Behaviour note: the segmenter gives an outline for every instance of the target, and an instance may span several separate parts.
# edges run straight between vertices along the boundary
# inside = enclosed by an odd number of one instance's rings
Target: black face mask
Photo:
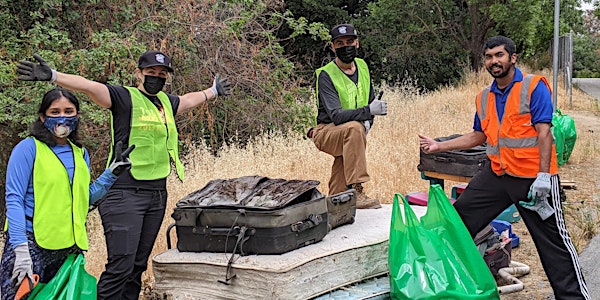
[[[166,78],[164,78],[156,76],[145,75],[144,80],[143,86],[146,92],[151,95],[155,95],[162,90],[166,82]]]
[[[347,64],[352,62],[356,56],[357,52],[357,50],[356,46],[343,46],[345,47],[336,48],[335,51],[336,55],[342,62]]]

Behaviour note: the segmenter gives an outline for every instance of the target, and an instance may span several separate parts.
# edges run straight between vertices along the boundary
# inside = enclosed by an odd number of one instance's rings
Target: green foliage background
[[[391,86],[408,79],[424,91],[461,81],[464,68],[482,69],[481,48],[488,36],[502,33],[514,39],[522,56],[542,68],[549,67],[547,60],[553,29],[553,0],[356,0],[352,1],[330,0],[267,0],[191,1],[169,0],[130,1],[116,0],[0,0],[0,108],[0,139],[0,192],[4,193],[5,169],[12,147],[27,134],[43,93],[52,88],[52,84],[17,81],[16,63],[38,53],[59,71],[79,75],[102,83],[136,86],[134,73],[139,55],[149,49],[160,49],[172,57],[175,71],[166,88],[167,92],[180,95],[209,87],[216,73],[229,78],[234,88],[234,96],[223,97],[178,116],[177,120],[183,151],[202,143],[212,148],[214,153],[225,143],[243,143],[263,132],[305,131],[314,121],[315,103],[313,90],[315,70],[333,58],[327,48],[329,28],[339,23],[354,23],[359,31],[361,47],[359,54],[369,63],[375,85],[385,83]],[[598,77],[598,42],[594,32],[586,31],[577,0],[561,0],[561,35],[572,30],[577,34],[575,49],[575,74]],[[90,150],[95,176],[104,169],[110,141],[107,110],[95,105],[84,95],[78,95],[82,103],[82,126],[85,146]]]

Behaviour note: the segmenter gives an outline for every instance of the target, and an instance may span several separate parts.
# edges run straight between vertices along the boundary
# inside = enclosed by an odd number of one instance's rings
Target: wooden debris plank
[[[573,190],[577,189],[577,185],[576,182],[572,181],[561,181],[561,185],[563,188],[564,189],[573,189]]]

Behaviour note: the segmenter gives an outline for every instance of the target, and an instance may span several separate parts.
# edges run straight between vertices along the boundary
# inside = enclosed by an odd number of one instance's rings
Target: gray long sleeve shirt
[[[351,121],[364,121],[369,120],[372,126],[373,122],[373,116],[372,116],[368,105],[357,109],[342,109],[338,94],[329,75],[324,71],[320,73],[318,80],[318,98],[319,103],[317,119],[317,124],[326,123],[324,124],[333,123],[339,125]],[[355,73],[347,77],[356,84],[358,83],[358,68]],[[372,82],[370,85],[369,102],[370,104],[375,97]]]

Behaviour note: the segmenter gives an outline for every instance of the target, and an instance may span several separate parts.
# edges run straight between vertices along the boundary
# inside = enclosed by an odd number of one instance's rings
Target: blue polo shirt
[[[533,124],[544,123],[551,123],[552,119],[553,111],[552,95],[548,87],[544,83],[540,81],[532,93],[530,103],[530,109]],[[523,74],[519,68],[515,68],[515,75],[512,82],[502,91],[498,88],[496,80],[494,80],[489,90],[494,93],[496,102],[496,108],[500,122],[502,122],[506,100],[515,82],[519,82],[523,80]],[[475,112],[473,130],[476,131],[483,132],[477,112]]]

